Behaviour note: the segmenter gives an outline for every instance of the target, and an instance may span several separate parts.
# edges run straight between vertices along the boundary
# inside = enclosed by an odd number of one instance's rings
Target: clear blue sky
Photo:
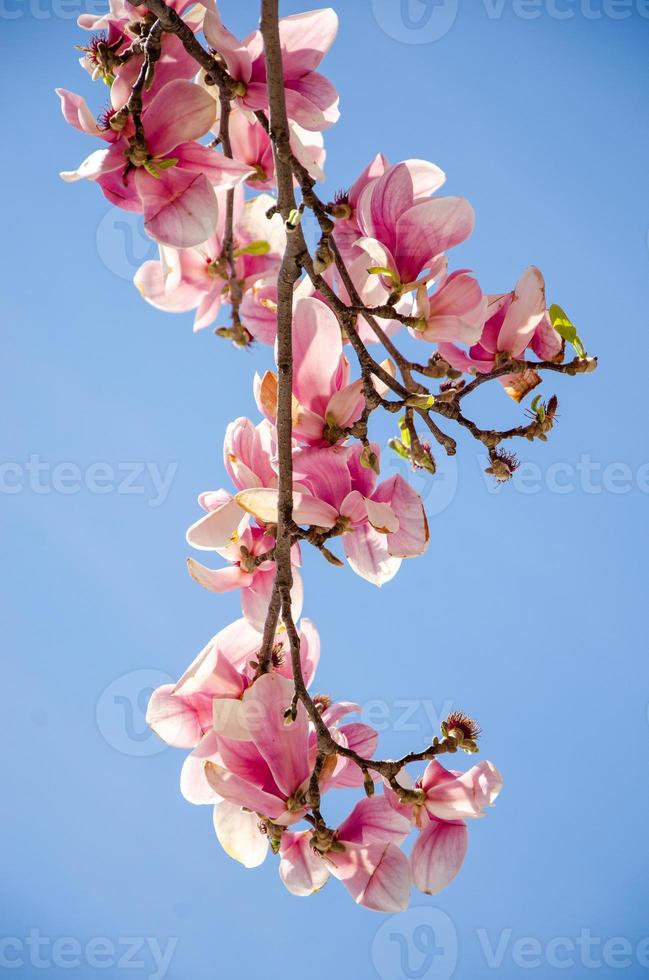
[[[347,186],[374,153],[432,159],[449,174],[448,191],[467,195],[478,211],[477,229],[457,258],[477,271],[486,290],[505,291],[532,261],[545,272],[551,301],[564,305],[602,365],[597,375],[545,385],[560,396],[560,421],[548,445],[523,445],[524,479],[497,494],[489,493],[475,445],[463,438],[457,465],[443,467],[438,483],[421,485],[432,511],[430,552],[381,591],[308,555],[306,611],[319,626],[325,654],[316,688],[374,707],[383,701],[383,751],[390,756],[427,741],[432,715],[450,701],[477,716],[484,730],[483,753],[501,768],[507,785],[495,809],[471,828],[470,852],[459,880],[435,900],[414,896],[415,914],[396,922],[356,908],[334,882],[309,902],[285,893],[272,863],[248,873],[224,856],[213,838],[210,811],[186,805],[176,787],[183,753],[164,749],[142,732],[142,692],[166,675],[177,676],[209,637],[237,614],[236,598],[216,599],[192,584],[184,569],[186,526],[196,518],[195,494],[224,484],[220,440],[229,419],[254,411],[249,380],[270,352],[239,353],[206,332],[194,338],[189,317],[168,317],[143,304],[128,278],[148,249],[132,218],[113,212],[92,185],[65,186],[56,175],[89,153],[92,143],[64,126],[52,89],[59,85],[84,93],[98,110],[103,97],[76,65],[78,0],[3,0],[3,160],[3,435],[4,615],[2,873],[4,961],[22,959],[17,975],[48,978],[156,976],[151,945],[130,957],[141,966],[127,974],[125,938],[176,941],[167,980],[292,976],[307,957],[309,979],[385,978],[553,977],[568,961],[570,977],[649,976],[646,835],[649,786],[646,541],[649,482],[646,393],[641,373],[647,338],[649,178],[646,4],[587,0],[518,4],[469,0],[426,5],[412,0],[408,19],[397,0],[336,2],[343,28],[325,68],[342,93],[342,120],[329,137],[328,190]],[[515,420],[518,412],[498,390],[475,399],[484,419]],[[238,32],[254,25],[256,4],[222,0],[224,18]],[[150,473],[172,476],[169,493],[156,491]]]

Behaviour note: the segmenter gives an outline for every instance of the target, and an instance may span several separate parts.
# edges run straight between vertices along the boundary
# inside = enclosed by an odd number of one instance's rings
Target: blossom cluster
[[[279,620],[268,662],[260,662],[276,575],[275,551],[278,519],[278,374],[270,369],[253,380],[261,421],[238,418],[226,430],[223,459],[232,487],[201,494],[202,515],[186,533],[190,547],[222,559],[217,569],[190,558],[189,574],[211,593],[240,591],[242,617],[213,637],[176,684],[157,689],[149,704],[148,723],[167,744],[191,750],[182,768],[181,791],[191,803],[212,805],[217,836],[225,851],[248,868],[261,865],[269,850],[278,855],[281,880],[296,895],[309,895],[337,877],[358,904],[390,913],[408,907],[411,885],[435,895],[457,875],[467,849],[467,820],[481,816],[500,791],[502,777],[489,761],[462,773],[448,770],[435,757],[441,742],[431,734],[426,768],[413,776],[405,766],[391,779],[357,761],[373,759],[378,735],[369,725],[349,720],[359,705],[317,697],[312,700],[336,745],[350,752],[331,752],[319,761],[318,728],[298,697],[286,623]],[[475,213],[465,198],[440,194],[447,177],[438,166],[417,158],[394,164],[378,153],[350,187],[327,204],[332,240],[316,253],[316,277],[305,274],[295,287],[292,324],[293,619],[302,616],[301,542],[316,542],[333,562],[339,562],[323,544],[338,537],[351,570],[377,586],[395,577],[403,560],[424,554],[430,536],[423,502],[401,474],[381,480],[381,448],[367,438],[368,386],[380,404],[398,368],[390,357],[356,377],[332,296],[367,311],[390,310],[382,334],[391,339],[400,330],[427,347],[426,357],[450,377],[487,375],[509,361],[533,355],[545,362],[562,362],[566,336],[547,307],[544,279],[536,267],[527,268],[511,292],[487,294],[471,270],[450,267],[449,253],[470,237]],[[159,259],[143,263],[134,280],[145,301],[164,311],[193,313],[195,331],[209,326],[229,307],[239,343],[277,344],[278,275],[287,239],[301,219],[299,210],[288,223],[277,210],[275,160],[269,124],[269,94],[263,38],[258,29],[240,40],[225,27],[214,0],[173,0],[165,5],[205,42],[226,87],[196,60],[178,31],[166,28],[146,6],[111,0],[108,14],[80,17],[80,26],[92,32],[80,64],[109,90],[109,107],[96,119],[81,96],[58,89],[66,122],[104,143],[63,179],[94,181],[111,204],[143,215],[144,228],[159,245]],[[318,70],[337,33],[338,18],[327,8],[283,18],[279,24],[290,147],[295,162],[314,182],[324,180],[324,133],[339,117],[337,89]],[[320,816],[319,799],[333,790],[357,788],[365,794],[336,829],[329,828]],[[442,728],[443,751],[477,751],[475,723],[457,713]],[[307,618],[299,626],[300,668],[307,688],[312,684],[320,654],[319,632]],[[518,402],[540,381],[534,370],[500,375],[499,380]],[[363,345],[380,340],[368,316],[359,315],[356,329]],[[413,831],[418,834],[409,856],[401,847]],[[314,771],[317,775],[318,805],[313,800]]]

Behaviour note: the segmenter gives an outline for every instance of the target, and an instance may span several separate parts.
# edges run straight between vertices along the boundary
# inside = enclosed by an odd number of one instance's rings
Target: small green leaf
[[[413,395],[408,398],[406,403],[409,407],[427,410],[431,409],[435,403],[435,396],[431,395]]]
[[[587,357],[586,351],[582,342],[577,333],[576,328],[565,312],[560,306],[553,304],[550,308],[549,312],[552,324],[554,328],[564,340],[573,346],[579,358],[583,360]]]
[[[405,447],[410,451],[411,445],[411,435],[407,425],[404,418],[399,419],[399,427],[401,435],[401,439]]]
[[[270,245],[267,241],[261,240],[257,240],[237,249],[234,253],[234,257],[239,257],[244,255],[257,256],[267,255],[271,249]]]
[[[287,224],[288,228],[293,229],[297,228],[301,222],[302,216],[302,211],[298,208],[291,210],[288,217]]]
[[[392,438],[388,443],[388,447],[398,455],[405,459],[410,459],[410,454],[408,450],[400,440]]]

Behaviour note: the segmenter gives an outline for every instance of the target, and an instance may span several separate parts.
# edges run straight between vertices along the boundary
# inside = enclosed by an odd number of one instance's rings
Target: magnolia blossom
[[[357,903],[373,910],[393,913],[405,910],[410,902],[411,873],[408,859],[399,846],[410,832],[410,822],[395,811],[383,795],[360,801],[330,839],[319,841],[311,831],[287,832],[282,835],[280,849],[280,877],[290,892],[299,896],[307,896],[322,888],[331,875],[339,879]]]
[[[233,188],[251,174],[250,168],[195,141],[207,133],[214,122],[215,101],[200,87],[188,81],[178,79],[169,82],[159,91],[142,113],[146,147],[141,150],[129,125],[107,149],[95,151],[74,171],[61,173],[64,180],[75,181],[84,178],[97,182],[110,202],[129,211],[143,212],[145,228],[151,237],[164,244],[185,248],[201,244],[214,233],[218,219],[218,206],[212,187]],[[72,118],[70,97],[62,97],[66,118]],[[79,107],[83,120],[87,122],[85,111]]]
[[[81,49],[85,52],[79,62],[94,80],[101,79],[109,86],[112,109],[120,109],[128,100],[143,63],[143,54],[135,54],[122,61],[120,57],[138,37],[137,27],[146,23],[148,12],[144,6],[135,7],[126,0],[110,0],[110,11],[104,15],[82,14],[77,21],[80,27],[94,32],[89,44]],[[151,86],[146,87],[142,93],[143,104],[147,104],[160,88],[170,81],[176,79],[192,79],[196,73],[196,64],[176,34],[164,32],[160,39],[160,52]],[[200,5],[193,6],[193,0],[173,0],[168,5],[183,17],[186,24],[196,31],[202,28],[204,11]]]
[[[231,300],[230,289],[231,272],[225,252],[226,216],[225,191],[216,191],[217,222],[213,233],[206,241],[193,248],[175,249],[162,246],[160,260],[148,260],[137,271],[133,281],[143,296],[151,305],[169,312],[195,311],[194,330],[202,329],[215,321],[223,303]],[[233,214],[234,272],[244,296],[255,288],[260,279],[277,273],[285,240],[284,226],[278,214],[269,220],[265,215],[275,202],[269,195],[261,194],[246,203],[241,186],[235,189]]]
[[[276,184],[274,160],[270,136],[265,126],[249,111],[235,107],[231,109],[228,119],[228,133],[233,156],[237,159],[249,165],[254,172],[247,180],[248,186],[254,190],[273,190]],[[323,167],[326,157],[323,134],[319,132],[309,131],[295,122],[289,121],[291,149],[300,162],[314,179],[324,181]],[[214,85],[206,85],[205,89],[215,99],[217,115],[212,130],[215,136],[220,135],[221,109],[218,90]],[[199,76],[199,83],[205,85],[203,76]]]
[[[332,221],[330,229],[304,186],[300,200],[317,212],[324,233],[316,258],[320,275],[296,277],[292,300],[292,440],[281,448],[292,455],[291,614],[268,620],[275,585],[279,509],[278,374],[270,370],[255,377],[254,393],[263,421],[238,418],[227,427],[222,458],[232,487],[207,491],[198,497],[202,513],[186,533],[189,546],[223,560],[216,569],[189,558],[190,575],[210,593],[240,592],[242,617],[215,634],[174,684],[161,685],[150,698],[146,721],[165,743],[189,751],[181,768],[180,793],[192,804],[213,806],[214,832],[225,851],[247,868],[258,867],[271,852],[278,857],[280,879],[295,896],[313,895],[331,878],[339,880],[357,904],[391,914],[408,908],[412,886],[435,895],[456,876],[466,855],[469,819],[480,818],[500,793],[503,778],[489,761],[462,772],[449,771],[434,759],[415,783],[404,766],[376,763],[377,731],[357,718],[361,708],[354,702],[310,694],[320,658],[320,636],[310,619],[302,619],[301,539],[310,539],[331,561],[336,538],[353,571],[378,586],[392,579],[404,559],[422,555],[430,541],[425,511],[419,495],[399,474],[380,480],[381,450],[368,438],[368,384],[382,397],[387,387],[363,362],[363,377],[354,376],[343,345],[355,337],[330,294],[349,307],[363,344],[393,335],[406,320],[411,337],[437,345],[441,357],[458,370],[485,373],[530,349],[542,360],[562,358],[564,344],[549,318],[541,272],[531,267],[509,294],[487,296],[469,269],[449,270],[448,251],[468,238],[474,225],[474,211],[464,198],[439,196],[446,175],[435,165],[415,158],[393,165],[378,153],[351,186],[322,208]],[[159,245],[159,259],[143,263],[134,280],[146,302],[167,312],[193,312],[196,331],[213,323],[228,303],[239,335],[276,345],[279,275],[294,217],[286,224],[275,200],[276,121],[271,134],[266,56],[259,29],[240,40],[223,25],[216,0],[168,0],[191,31],[151,33],[153,12],[124,0],[110,0],[106,15],[81,15],[79,26],[96,32],[82,51],[81,66],[108,86],[111,105],[97,119],[81,95],[58,89],[65,121],[102,143],[66,180],[92,179],[113,205],[143,214],[145,230]],[[279,23],[288,131],[296,186],[305,182],[294,157],[314,181],[323,179],[324,131],[338,120],[338,94],[318,70],[338,31],[338,15],[330,8],[283,17]],[[477,726],[459,712],[443,725],[441,751],[476,751]],[[183,44],[201,30],[229,85],[216,85]],[[330,792],[363,790],[365,798],[352,800],[337,826],[326,823]],[[519,398],[537,381],[526,374],[501,380]],[[420,403],[405,396],[388,407],[413,411]],[[382,379],[396,377],[396,366],[387,359],[380,364]],[[401,847],[413,833],[410,855]]]
[[[427,522],[422,502],[416,493],[401,476],[396,475],[377,485],[376,472],[363,464],[363,448],[357,445],[332,449],[308,448],[297,450],[294,456],[294,519],[298,524],[313,525],[328,529],[336,527],[342,532],[343,549],[351,567],[360,576],[377,585],[381,585],[393,578],[404,559],[421,555],[427,548],[429,537]],[[256,488],[240,492],[236,497],[237,502],[264,524],[277,522],[277,491],[272,488]],[[380,457],[378,446],[373,446],[372,451],[377,461]]]
[[[420,319],[420,325],[410,331],[412,336],[422,340],[437,342],[457,342],[469,344],[474,343],[480,338],[488,310],[488,298],[484,296],[477,280],[466,270],[459,270],[449,275],[443,269],[436,292],[430,296],[426,283],[418,287],[416,297],[416,314]]]
[[[357,243],[367,254],[370,263],[369,269],[384,278],[387,287],[401,295],[417,288],[419,283],[428,281],[439,273],[446,251],[464,241],[473,232],[474,210],[463,197],[427,197],[442,186],[446,177],[437,167],[424,161],[410,161],[392,167],[364,189],[358,207],[358,220],[364,235]],[[419,276],[426,270],[428,274],[420,281]]]
[[[323,302],[313,296],[297,299],[294,305],[293,328],[293,431],[296,438],[308,444],[335,444],[345,437],[344,430],[360,418],[365,402],[361,380],[351,381],[349,361],[344,355],[340,328],[335,316]],[[261,412],[274,423],[277,403],[277,376],[269,371],[256,384],[256,399]]]
[[[399,782],[407,788],[418,790],[421,796],[417,803],[402,803],[392,789],[386,789],[386,796],[391,806],[408,819],[420,832],[412,850],[411,859],[413,882],[420,891],[433,895],[444,889],[458,873],[465,858],[468,844],[467,819],[482,817],[484,809],[493,805],[502,787],[502,777],[492,763],[484,761],[464,773],[447,771],[437,760],[432,760],[420,781],[412,785],[406,771],[399,775]]]
[[[289,119],[307,130],[318,131],[332,126],[339,119],[338,96],[333,85],[316,70],[334,41],[338,30],[338,18],[334,10],[328,8],[281,18],[279,24],[287,112]],[[205,35],[212,46],[224,58],[228,71],[238,84],[237,102],[243,108],[254,111],[268,109],[268,90],[262,37],[260,31],[254,31],[244,40],[239,40],[223,25],[216,4],[212,0],[207,7],[204,26]]]
[[[254,682],[257,672],[257,661],[263,637],[243,617],[215,635],[202,650],[175,685],[163,685],[156,690],[150,699],[147,715],[147,723],[167,744],[180,748],[195,748],[205,735],[212,732],[236,740],[245,740],[250,737],[244,696]],[[311,684],[320,658],[320,637],[312,622],[304,618],[300,631],[302,668],[307,686]],[[277,633],[272,659],[272,670],[288,678],[292,677],[289,646],[285,630]]]
[[[538,348],[546,352],[556,354],[561,348],[561,340],[549,323],[546,307],[545,284],[541,273],[536,267],[531,267],[523,273],[512,293],[489,296],[486,321],[479,340],[467,353],[450,344],[439,344],[439,352],[455,369],[486,374],[494,369],[498,355],[520,357],[528,347],[535,342],[535,336],[539,330]]]

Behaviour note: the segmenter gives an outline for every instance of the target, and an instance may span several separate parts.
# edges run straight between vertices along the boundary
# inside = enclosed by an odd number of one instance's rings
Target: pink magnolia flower
[[[287,826],[300,820],[307,810],[306,798],[311,772],[308,719],[304,707],[299,704],[295,721],[287,725],[284,715],[292,700],[294,689],[292,681],[276,673],[261,675],[244,695],[248,709],[247,720],[250,733],[250,741],[234,740],[215,735],[215,750],[205,762],[204,770],[207,783],[218,796],[236,806],[248,809],[282,826]]]
[[[436,894],[448,885],[459,871],[466,855],[468,840],[466,819],[482,817],[485,808],[493,804],[502,787],[502,777],[492,763],[485,760],[464,773],[451,772],[445,769],[437,760],[433,760],[426,769],[421,780],[409,788],[422,790],[422,801],[413,805],[401,803],[395,793],[389,788],[385,791],[389,803],[401,814],[408,817],[420,831],[411,855],[411,861],[414,885],[421,891],[428,894]],[[409,781],[406,773],[401,773],[398,780],[405,786]]]
[[[423,554],[428,544],[428,527],[422,503],[415,491],[398,474],[376,486],[376,473],[361,464],[362,446],[349,447],[299,449],[294,456],[294,518],[297,524],[311,525],[329,529],[337,525],[343,529],[343,547],[350,565],[356,573],[376,585],[381,585],[394,577],[403,559]],[[277,522],[277,491],[272,488],[256,488],[240,492],[235,499],[263,524]],[[379,447],[372,447],[377,455]]]
[[[392,808],[384,796],[376,796],[358,803],[350,815],[338,828],[332,840],[321,843],[324,852],[314,846],[313,831],[285,832],[282,836],[280,850],[280,875],[285,885],[294,895],[307,896],[322,888],[331,874],[340,880],[357,903],[375,911],[394,913],[405,910],[409,905],[411,877],[409,861],[399,846],[406,838],[410,829],[410,823]]]
[[[237,740],[246,740],[250,737],[243,697],[252,685],[256,675],[258,658],[262,643],[262,635],[243,618],[236,621],[215,635],[203,649],[175,685],[163,685],[154,692],[149,702],[146,722],[167,744],[180,748],[195,748],[207,734],[213,732]],[[311,621],[304,619],[300,626],[301,662],[306,685],[311,685],[320,657],[320,641],[318,633]],[[271,670],[290,679],[292,672],[288,639],[284,631],[278,631],[273,652]]]
[[[562,346],[557,334],[558,345],[550,339],[549,329],[556,333],[548,322],[546,310],[545,285],[541,272],[535,267],[530,267],[521,277],[512,293],[490,296],[486,322],[478,343],[474,344],[467,353],[453,345],[444,343],[439,345],[439,353],[456,369],[473,373],[488,373],[494,369],[499,354],[520,357],[533,342],[538,329],[540,333],[538,344],[540,349],[548,347],[556,352]]]
[[[214,570],[203,565],[191,558],[187,562],[189,573],[194,580],[206,590],[220,594],[241,589],[241,611],[255,629],[262,631],[270,603],[275,576],[275,562],[271,559],[266,559],[257,564],[255,560],[264,556],[275,547],[275,538],[256,526],[252,526],[248,517],[244,517],[237,530],[235,540],[226,548],[212,548],[207,544],[197,543],[200,539],[192,528],[187,535],[189,543],[202,550],[212,550],[231,563],[227,566]],[[300,559],[299,546],[294,545],[291,552],[293,567],[293,587],[291,592],[294,614],[297,618],[301,613],[303,601],[303,588],[301,576],[297,570]]]
[[[195,141],[209,131],[214,119],[214,100],[199,86],[184,80],[174,80],[162,87],[142,114],[147,153],[143,158],[127,130],[106,149],[96,151],[82,163],[77,171],[61,173],[64,180],[75,181],[84,178],[97,181],[108,200],[124,209],[143,213],[145,227],[150,236],[161,243],[183,248],[201,244],[215,231],[218,219],[218,207],[213,187],[232,188],[251,174],[248,167]],[[63,109],[70,107],[67,99]]]
[[[289,119],[308,130],[319,131],[332,126],[339,118],[337,91],[333,85],[316,70],[335,39],[338,28],[338,18],[334,10],[329,8],[280,18],[280,38],[282,50],[287,112]],[[207,9],[204,25],[205,36],[210,44],[224,59],[229,72],[239,84],[238,104],[243,108],[254,111],[268,109],[268,94],[263,44],[260,32],[255,31],[242,41],[225,28],[221,20],[216,3],[212,2]]]
[[[368,223],[363,218],[363,207],[371,209],[369,202],[371,190],[381,178],[395,171],[397,167],[405,168],[411,180],[412,198],[407,200],[409,205],[426,200],[442,186],[446,179],[445,174],[435,165],[426,161],[411,159],[391,167],[384,154],[377,154],[357,179],[348,192],[342,192],[335,196],[336,223],[333,236],[346,259],[359,254],[353,246],[362,238],[368,234]]]
[[[133,26],[142,22],[148,14],[146,8],[133,6],[125,0],[110,0],[110,9],[107,14],[99,16],[88,14],[81,15],[78,19],[78,26],[94,32],[80,62],[94,80],[102,78],[110,88],[110,101],[113,109],[119,109],[127,102],[142,65],[144,55],[134,55],[121,64],[118,57],[138,38]],[[196,63],[177,36],[171,33],[163,33],[161,40],[161,52],[157,61],[152,85],[141,94],[145,106],[168,81],[178,79],[192,79],[196,74]],[[182,15],[185,22],[196,32],[202,28],[204,12],[199,5],[190,10],[193,0],[173,0],[169,5]]]
[[[344,429],[358,421],[365,405],[362,380],[350,381],[350,364],[344,355],[340,326],[335,316],[328,306],[313,296],[296,299],[294,306],[293,331],[293,391],[294,395],[293,430],[296,438],[310,445],[335,444],[345,438]],[[277,403],[277,376],[269,371],[256,384],[256,400],[261,412],[274,423]]]
[[[424,282],[439,274],[445,252],[464,241],[473,232],[474,210],[463,197],[437,197],[422,199],[424,189],[431,193],[442,185],[446,176],[431,164],[420,161],[411,161],[393,166],[382,176],[368,185],[361,196],[358,211],[359,224],[365,236],[356,243],[368,254],[371,269],[375,269],[384,279],[388,288],[401,295],[417,287],[421,273],[428,269]]]
[[[230,300],[230,271],[224,250],[226,209],[225,191],[216,193],[217,220],[215,229],[207,240],[193,248],[177,250],[162,246],[160,260],[148,260],[137,271],[133,281],[146,301],[157,308],[170,312],[184,312],[195,310],[194,331],[205,328],[217,318],[223,303]],[[245,202],[242,187],[236,187],[234,206],[234,241],[235,271],[245,297],[265,277],[275,275],[279,269],[285,238],[284,226],[280,214],[269,220],[265,215],[274,202],[270,196],[263,194]],[[247,306],[242,309],[246,326],[245,313]]]
[[[487,315],[488,299],[483,293],[476,279],[466,270],[459,270],[449,275],[443,270],[438,287],[434,294],[429,295],[426,284],[421,284],[417,291],[416,314],[421,320],[422,324],[421,328],[411,328],[410,333],[417,339],[435,342],[455,342],[473,344],[480,338]]]
[[[215,552],[231,564],[216,570],[204,566],[192,558],[188,559],[188,570],[195,581],[210,592],[223,593],[240,589],[243,614],[254,628],[263,631],[275,575],[275,562],[271,559],[260,560],[274,548],[275,540],[263,527],[253,525],[236,497],[223,489],[200,494],[199,503],[207,513],[187,531],[187,542],[198,550]],[[239,419],[228,427],[224,444],[224,456],[226,468],[236,488],[278,486],[273,464],[275,431],[266,422],[255,428],[247,419]],[[303,598],[302,580],[297,570],[300,562],[299,545],[294,545],[291,554],[294,570],[293,598],[296,618],[300,615]]]
[[[274,161],[270,137],[264,126],[250,112],[235,107],[230,111],[229,122],[229,134],[233,157],[247,164],[254,172],[247,182],[253,190],[273,190],[276,184]],[[314,179],[324,181],[323,167],[326,155],[322,133],[309,131],[289,120],[291,150]],[[217,86],[205,86],[206,91],[215,99],[217,114],[212,130],[215,135],[220,135],[221,110]],[[198,76],[200,84],[202,76]]]
[[[276,278],[263,278],[256,281],[246,292],[240,307],[240,317],[249,333],[260,343],[271,345],[275,343],[277,332],[277,283]]]

